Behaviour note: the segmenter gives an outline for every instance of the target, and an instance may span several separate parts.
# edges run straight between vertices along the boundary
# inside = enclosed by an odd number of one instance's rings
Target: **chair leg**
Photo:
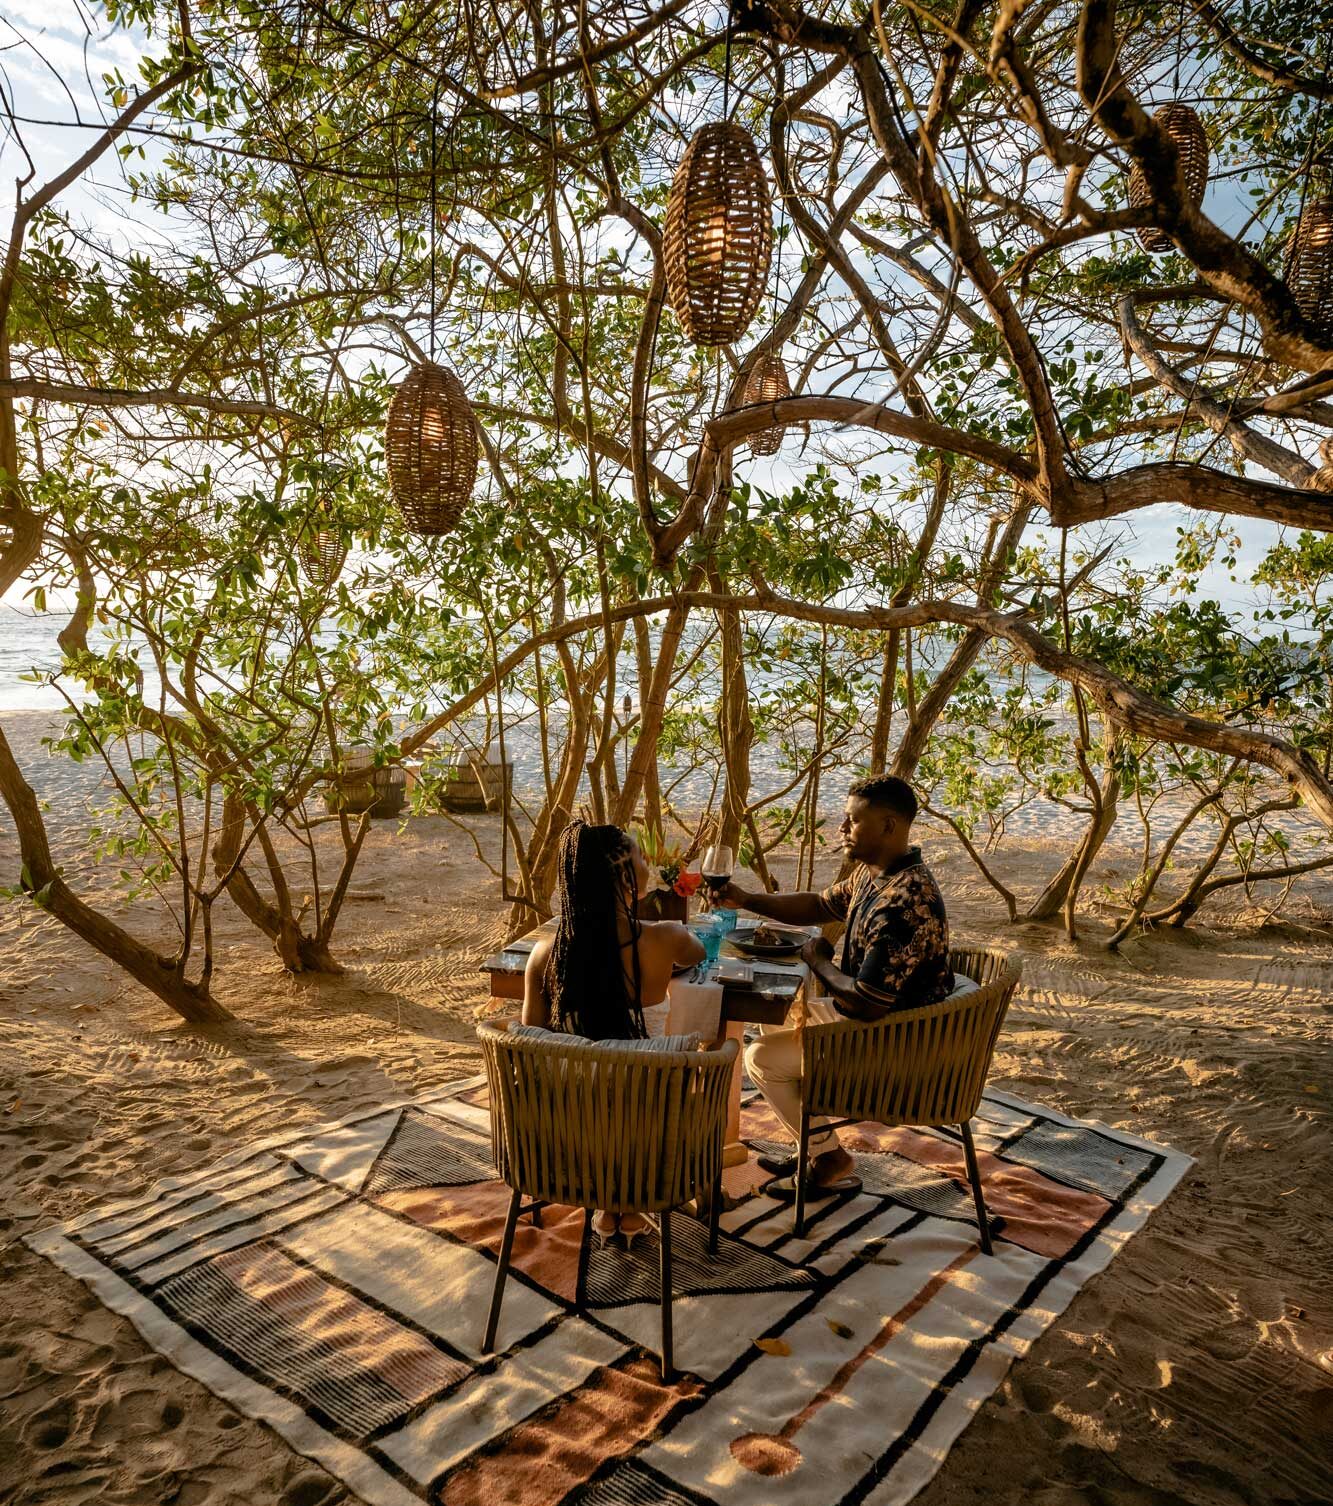
[[[504,1287],[506,1282],[521,1199],[521,1193],[516,1189],[511,1191],[511,1200],[508,1208],[485,1335],[482,1346],[482,1353],[490,1353],[493,1349],[499,1319]]]
[[[713,1189],[709,1217],[708,1253],[713,1256],[718,1252],[720,1220],[723,1202],[723,1185],[720,1169]]]
[[[988,1256],[994,1254],[990,1235],[988,1215],[984,1198],[976,1151],[969,1121],[960,1124],[967,1168],[973,1194],[982,1250]]]
[[[809,1129],[810,1115],[803,1105],[800,1119],[797,1163],[795,1173],[795,1205],[794,1232],[797,1239],[805,1237],[805,1192],[808,1169]]]
[[[661,1376],[664,1384],[669,1384],[674,1378],[672,1318],[671,1209],[665,1209],[660,1216],[660,1296],[661,1318]]]

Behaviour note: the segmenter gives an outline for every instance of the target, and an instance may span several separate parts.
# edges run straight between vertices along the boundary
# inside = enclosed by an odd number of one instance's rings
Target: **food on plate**
[[[749,937],[752,944],[769,947],[784,947],[798,945],[803,938],[799,934],[786,929],[768,925],[758,925]]]

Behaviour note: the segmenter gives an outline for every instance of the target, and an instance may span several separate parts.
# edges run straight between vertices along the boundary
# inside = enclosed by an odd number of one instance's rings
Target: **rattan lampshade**
[[[427,537],[449,533],[457,524],[472,495],[478,469],[478,440],[474,416],[461,384],[453,372],[432,362],[416,366],[398,387],[390,403],[386,422],[385,449],[390,489],[406,523],[413,532]]]
[[[1153,120],[1174,143],[1178,151],[1187,196],[1195,207],[1201,204],[1208,180],[1210,159],[1208,141],[1201,121],[1193,108],[1173,101],[1154,112]],[[1131,171],[1128,184],[1128,198],[1131,206],[1138,207],[1153,204],[1152,194],[1142,170],[1136,164]],[[1159,227],[1143,227],[1136,233],[1145,250],[1155,253],[1166,253],[1174,247],[1171,237]]]
[[[1296,304],[1325,342],[1333,342],[1333,197],[1326,196],[1310,201],[1303,210],[1291,240],[1286,276],[1287,285]]]
[[[780,357],[770,354],[760,359],[752,371],[747,383],[745,398],[746,404],[769,403],[791,396],[791,386],[786,368]],[[785,426],[778,424],[753,434],[747,439],[751,455],[770,455],[776,453],[781,444]]]
[[[741,127],[731,122],[714,122],[701,127],[692,137],[674,177],[667,206],[663,248],[669,298],[685,334],[695,345],[712,347],[732,344],[745,333],[762,297],[770,265],[773,239],[771,200],[762,162],[752,137]]]
[[[1323,463],[1315,472],[1309,483],[1310,488],[1327,493],[1333,494],[1333,438],[1326,438],[1320,443],[1319,452]]]
[[[302,533],[298,541],[298,553],[304,573],[312,585],[328,590],[340,576],[348,551],[347,544],[340,533],[326,529],[311,529]]]

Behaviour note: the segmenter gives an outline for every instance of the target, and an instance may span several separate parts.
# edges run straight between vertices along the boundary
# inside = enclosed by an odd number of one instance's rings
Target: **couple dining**
[[[938,886],[910,837],[918,803],[908,783],[885,775],[851,785],[839,834],[851,872],[820,893],[751,893],[731,882],[711,895],[714,906],[744,908],[779,924],[846,923],[838,956],[823,936],[809,941],[802,954],[812,973],[806,1018],[822,1022],[847,1017],[873,1022],[894,1010],[939,1004],[953,992],[946,914]],[[649,1038],[664,1033],[673,972],[704,960],[704,945],[681,922],[641,920],[636,910],[650,875],[634,837],[615,826],[572,822],[562,835],[559,854],[557,930],[536,944],[526,965],[523,1022],[597,1040]],[[801,1045],[799,1028],[765,1027],[746,1049],[745,1062],[751,1079],[795,1141],[801,1117]],[[807,1198],[860,1190],[853,1161],[831,1130],[817,1120],[811,1124]],[[776,1178],[762,1190],[787,1201],[795,1197],[796,1155],[758,1159]],[[650,1224],[642,1215],[601,1213],[594,1219],[594,1232],[603,1240],[618,1230],[629,1243]]]

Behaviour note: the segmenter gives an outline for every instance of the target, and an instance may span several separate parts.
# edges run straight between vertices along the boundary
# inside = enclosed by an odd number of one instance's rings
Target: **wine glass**
[[[715,845],[708,848],[704,855],[701,870],[705,883],[709,886],[710,904],[716,891],[725,888],[732,878],[734,869],[734,854],[728,845]],[[730,907],[715,907],[714,912],[724,931],[729,933],[736,925],[736,910]]]

